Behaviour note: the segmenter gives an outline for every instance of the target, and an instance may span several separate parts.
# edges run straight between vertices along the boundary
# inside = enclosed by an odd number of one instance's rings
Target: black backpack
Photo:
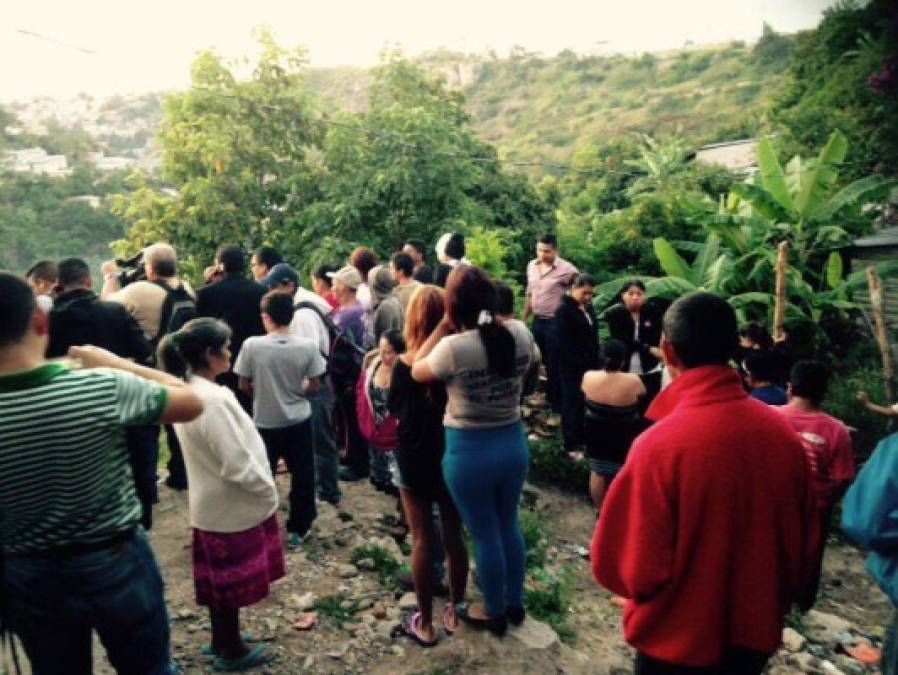
[[[362,347],[356,344],[351,334],[337,326],[329,317],[324,314],[318,306],[309,301],[303,301],[296,304],[295,309],[311,309],[318,315],[328,331],[330,343],[330,354],[326,357],[327,363],[327,372],[331,377],[344,382],[350,380],[354,383],[361,369],[361,365],[366,352]]]
[[[197,313],[195,300],[187,291],[183,282],[177,288],[173,288],[161,279],[153,282],[167,292],[161,310],[159,326],[156,336],[150,341],[154,360],[158,344],[165,335],[178,331],[188,322],[197,317]]]

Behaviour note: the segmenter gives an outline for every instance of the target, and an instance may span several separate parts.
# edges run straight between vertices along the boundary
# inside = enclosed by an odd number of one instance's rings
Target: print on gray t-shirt
[[[260,428],[282,428],[302,423],[311,416],[311,404],[303,393],[308,379],[323,375],[326,369],[326,363],[319,352],[317,344],[310,339],[291,334],[271,333],[264,336],[252,337],[244,343],[233,371],[242,377],[252,379],[254,423]]]

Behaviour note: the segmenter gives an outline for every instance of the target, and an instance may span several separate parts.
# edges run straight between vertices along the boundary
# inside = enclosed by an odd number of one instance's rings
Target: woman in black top
[[[445,388],[442,383],[421,384],[412,380],[411,369],[417,352],[443,318],[445,311],[442,289],[427,284],[414,292],[407,307],[404,332],[407,348],[395,364],[388,402],[388,409],[398,421],[396,458],[399,470],[399,485],[400,495],[412,536],[412,579],[419,608],[403,617],[402,623],[403,631],[422,646],[431,646],[436,643],[437,634],[433,624],[433,543],[435,535],[432,506],[435,501],[438,506],[449,577],[450,598],[443,615],[443,627],[450,635],[458,625],[453,607],[464,600],[469,565],[460,516],[446,488],[441,465],[445,446],[443,420],[447,399]]]
[[[597,321],[591,303],[594,291],[595,280],[588,274],[573,275],[570,291],[562,299],[554,317],[556,333],[559,347],[557,364],[562,394],[562,432],[565,449],[569,452],[575,451],[582,442],[584,399],[581,385],[584,372],[599,367],[599,345]]]
[[[659,346],[661,333],[661,317],[649,307],[645,305],[645,285],[637,278],[625,283],[619,294],[620,304],[610,310],[606,315],[610,336],[624,343],[628,351],[624,366],[624,371],[640,375],[646,374],[655,369],[662,357]]]

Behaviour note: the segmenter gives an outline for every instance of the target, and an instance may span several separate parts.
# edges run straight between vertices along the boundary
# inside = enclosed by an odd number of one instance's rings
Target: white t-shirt
[[[515,340],[516,370],[514,377],[504,378],[488,371],[486,352],[477,329],[467,330],[462,333],[445,337],[436,345],[426,360],[434,374],[441,380],[445,381],[448,399],[444,423],[445,427],[474,429],[498,427],[514,423],[520,418],[520,401],[523,384],[523,378],[536,354],[534,339],[524,324],[519,321],[509,321],[504,324]]]
[[[290,325],[290,329],[292,334],[310,339],[317,344],[322,355],[328,356],[330,348],[330,336],[326,326],[317,312],[310,308],[304,307],[295,311],[293,319]],[[296,290],[294,297],[294,306],[304,303],[309,303],[319,308],[325,317],[330,315],[333,309],[322,297],[301,287]]]
[[[277,509],[278,497],[264,444],[255,426],[230,390],[195,375],[188,384],[204,403],[203,413],[191,422],[174,424],[175,431],[182,447],[190,486],[188,494],[189,516],[192,527],[211,532],[241,532],[262,523]]]
[[[325,374],[326,362],[319,352],[318,345],[310,339],[287,333],[270,333],[264,336],[251,337],[244,342],[234,368],[236,375],[252,380],[254,421],[258,428],[283,428],[302,423],[311,416],[311,406],[304,392],[307,380]]]

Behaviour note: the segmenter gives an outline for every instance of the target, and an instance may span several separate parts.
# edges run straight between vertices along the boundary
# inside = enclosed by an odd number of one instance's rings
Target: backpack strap
[[[183,288],[183,281],[177,290],[171,286],[163,279],[159,278],[151,282],[161,288],[166,292],[166,297],[161,308],[159,324],[156,335],[152,339],[150,343],[153,348],[154,353],[156,347],[164,336],[172,317],[173,307],[173,303],[168,302],[170,295],[176,291]]]
[[[360,346],[356,345],[355,341],[350,333],[344,329],[338,326],[326,315],[321,310],[317,305],[309,301],[301,301],[295,305],[295,309],[311,309],[318,315],[329,332],[332,338],[332,352],[333,350],[333,343],[338,338],[344,338],[352,347],[355,351],[364,356],[367,352]]]

